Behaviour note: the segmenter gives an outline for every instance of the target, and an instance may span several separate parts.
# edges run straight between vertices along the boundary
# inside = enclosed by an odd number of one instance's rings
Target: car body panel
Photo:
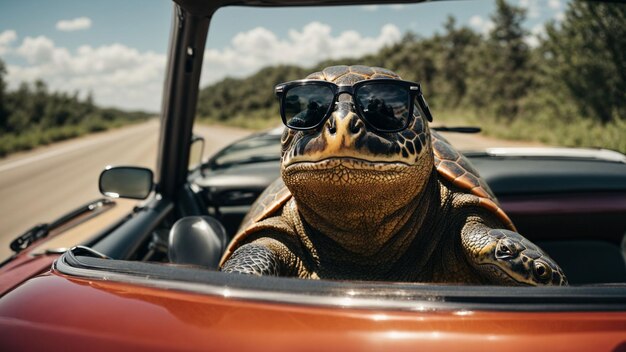
[[[30,278],[49,270],[52,263],[59,255],[43,255],[33,256],[28,253],[20,253],[4,266],[0,268],[0,273],[2,280],[0,280],[0,296],[1,296]]]
[[[501,350],[513,351],[542,350],[617,350],[625,348],[626,312],[557,312],[547,313],[527,312],[451,311],[413,312],[359,310],[347,308],[337,309],[264,303],[150,288],[112,282],[63,277],[54,272],[33,278],[0,300],[0,338],[10,350],[71,349],[88,346],[89,350],[300,350],[384,350],[389,351],[422,349],[431,350],[454,350],[462,346],[464,351]]]
[[[624,284],[600,286],[618,304],[615,309],[599,308],[578,309],[598,297],[582,295],[572,298],[567,309],[550,309],[562,298],[553,294],[539,309],[525,310],[524,306],[508,309],[491,308],[495,296],[490,287],[483,288],[483,295],[471,297],[484,308],[441,307],[430,309],[401,310],[388,307],[358,308],[348,305],[323,306],[310,301],[315,296],[301,293],[291,296],[292,300],[262,301],[252,290],[244,297],[230,296],[225,285],[222,294],[201,292],[204,284],[195,282],[196,290],[184,290],[182,285],[154,287],[159,280],[146,271],[138,282],[120,280],[113,272],[100,268],[94,277],[67,274],[51,267],[58,254],[35,255],[29,247],[0,268],[0,350],[11,350],[155,350],[340,350],[344,351],[381,350],[457,350],[472,351],[603,350],[626,351],[626,317]],[[228,5],[249,5],[253,6],[367,4],[379,1],[307,0],[231,0],[213,1],[177,0],[182,7],[174,6],[172,31],[163,99],[155,200],[113,228],[98,235],[100,249],[117,248],[118,258],[143,263],[135,257],[136,248],[145,245],[147,236],[170,216],[185,216],[180,195],[187,185],[188,145],[191,140],[202,64],[204,50],[210,17],[218,7]],[[520,187],[524,192],[501,193],[502,208],[519,218],[526,216],[533,229],[539,229],[548,214],[554,226],[537,233],[530,229],[528,238],[553,241],[578,239],[582,222],[591,223],[590,228],[582,228],[585,235],[594,234],[593,239],[609,242],[619,259],[622,228],[597,225],[607,223],[607,218],[599,217],[590,222],[588,202],[592,204],[593,213],[621,220],[626,211],[621,180],[626,179],[617,169],[611,189],[576,189],[591,183],[577,183],[591,174],[582,172],[569,185],[575,189],[560,189],[556,194],[554,187],[565,185],[556,174],[544,174],[551,182],[543,182],[539,193]],[[263,177],[236,178],[238,171],[232,168],[212,174],[193,184],[216,196],[207,200],[232,202],[220,208],[223,215],[229,206],[239,207],[250,199],[249,193],[258,191],[278,173],[277,161],[261,161],[241,168],[247,173],[256,167]],[[494,151],[490,158],[525,158],[524,152],[504,154]],[[584,259],[574,256],[577,266],[591,266]],[[519,186],[519,179],[506,181],[503,187]],[[586,253],[591,247],[589,242],[577,242]],[[531,173],[525,184],[538,184]],[[244,182],[254,183],[253,188],[241,189]],[[573,169],[593,164],[586,160]],[[385,290],[400,289],[391,282]],[[312,286],[319,282],[307,281],[303,286]],[[409,295],[404,306],[413,304]],[[129,236],[144,231],[146,236]],[[577,154],[568,158],[590,156]]]

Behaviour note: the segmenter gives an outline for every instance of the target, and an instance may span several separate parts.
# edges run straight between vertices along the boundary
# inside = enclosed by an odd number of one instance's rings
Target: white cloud
[[[53,41],[44,36],[40,36],[35,38],[27,37],[23,40],[22,45],[15,51],[20,55],[27,60],[28,63],[37,65],[38,64],[42,64],[55,62],[61,64],[68,59],[69,55],[66,49],[55,47]]]
[[[491,31],[492,31],[495,26],[495,25],[491,20],[487,20],[481,17],[482,16],[475,15],[470,18],[469,22],[470,26],[471,26],[477,29],[481,34],[486,35]]]
[[[379,9],[379,5],[364,5],[360,7],[362,8],[361,9],[365,11],[371,11],[369,12],[377,11]]]
[[[372,12],[377,11],[382,7],[379,5],[362,5],[361,8],[364,11]],[[402,4],[394,4],[392,5],[388,5],[388,8],[395,11],[399,11],[405,9],[406,5]]]
[[[124,108],[157,111],[160,107],[166,61],[165,53],[144,52],[118,43],[96,47],[86,45],[73,50],[58,46],[47,36],[25,38],[11,49],[15,59],[22,59],[23,63],[13,63],[7,66],[8,71],[7,80],[11,89],[15,89],[22,81],[31,82],[40,79],[46,82],[51,90],[68,92],[79,91],[84,93],[91,91],[97,104]],[[202,85],[212,83],[227,76],[240,77],[253,73],[266,66],[278,64],[290,64],[310,66],[324,59],[336,59],[346,57],[356,57],[375,52],[386,45],[392,44],[401,39],[401,31],[393,24],[384,25],[376,35],[365,36],[355,31],[346,31],[334,34],[329,25],[317,22],[312,22],[299,29],[290,29],[284,39],[267,29],[260,27],[236,35],[228,46],[220,50],[210,49],[205,51]],[[0,36],[0,45],[7,46],[16,40],[17,34],[2,32]]]
[[[528,45],[533,48],[538,46],[542,37],[546,34],[545,26],[542,24],[536,24],[530,31],[530,35],[526,36],[525,40]]]
[[[38,79],[45,81],[51,90],[69,92],[78,91],[84,94],[91,91],[97,104],[124,108],[157,111],[160,107],[161,92],[163,85],[166,55],[149,52],[142,53],[135,49],[119,44],[114,44],[97,47],[83,46],[72,52],[65,48],[56,46],[48,37],[40,36],[35,38],[26,37],[14,53],[27,61],[27,65],[9,65],[7,78],[10,88],[14,89],[22,82],[32,82]]]
[[[541,5],[539,4],[539,0],[520,0],[519,2],[519,6],[526,9],[527,11],[527,16],[532,19],[540,17],[541,13]]]
[[[326,59],[336,59],[348,57],[358,57],[375,52],[384,46],[394,43],[401,39],[401,32],[395,25],[389,24],[382,27],[378,35],[370,37],[366,37],[355,31],[350,30],[333,35],[329,25],[318,22],[311,22],[299,30],[289,29],[286,39],[280,39],[272,32],[262,27],[258,27],[249,31],[240,33],[233,38],[230,45],[222,50],[211,49],[206,51],[204,62],[205,66],[201,83],[205,85],[214,82],[227,76],[244,76],[252,73],[266,66],[278,64],[292,64],[304,66],[309,66]]]
[[[554,10],[557,10],[561,8],[561,0],[548,0],[548,7]]]
[[[559,12],[555,14],[554,19],[558,22],[563,22],[563,21],[565,18],[565,13],[563,12]]]
[[[91,19],[86,17],[80,17],[70,20],[64,20],[58,21],[56,25],[56,29],[62,31],[71,31],[82,30],[87,29],[91,27],[92,23]]]
[[[17,35],[15,31],[13,30],[6,30],[0,33],[0,55],[2,55],[8,52],[9,52],[11,44],[17,39]]]
[[[543,11],[554,11],[558,10],[562,8],[562,0],[519,0],[519,6],[526,9],[528,18],[534,19],[541,17]]]

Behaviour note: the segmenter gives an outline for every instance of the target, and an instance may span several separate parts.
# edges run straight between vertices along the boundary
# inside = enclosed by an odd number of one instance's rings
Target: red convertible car
[[[480,171],[519,230],[553,257],[568,275],[569,287],[523,287],[319,280],[252,276],[217,272],[217,261],[253,201],[279,174],[280,129],[257,134],[234,143],[200,164],[196,151],[203,141],[192,134],[198,96],[201,69],[205,46],[211,18],[220,7],[230,5],[254,6],[365,5],[376,1],[354,0],[175,0],[164,96],[156,172],[137,167],[112,167],[101,173],[100,190],[109,197],[94,201],[49,224],[37,225],[10,244],[15,254],[0,265],[0,351],[69,350],[109,351],[198,350],[346,351],[453,350],[474,351],[495,350],[518,351],[626,351],[626,266],[622,244],[626,230],[626,155],[601,149],[536,148],[494,148],[465,154]],[[115,197],[143,199],[129,214],[70,250],[33,251],[77,223],[90,223],[112,206]],[[217,234],[209,244],[201,236],[207,231]]]

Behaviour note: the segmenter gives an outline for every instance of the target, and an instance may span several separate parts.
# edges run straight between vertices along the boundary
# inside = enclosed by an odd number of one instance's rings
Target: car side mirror
[[[192,171],[201,166],[202,162],[203,153],[204,147],[204,138],[196,135],[194,135],[190,143],[189,158],[188,171]]]
[[[153,179],[153,172],[149,169],[141,167],[125,166],[112,167],[108,165],[101,173],[99,179],[99,189],[102,194],[109,197],[114,198],[146,199],[153,189],[154,184]]]

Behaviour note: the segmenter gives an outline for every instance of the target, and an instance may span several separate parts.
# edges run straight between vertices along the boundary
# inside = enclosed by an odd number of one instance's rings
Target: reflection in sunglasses
[[[412,114],[414,98],[417,94],[421,94],[417,83],[397,80],[379,79],[358,82],[352,86],[338,86],[330,82],[317,80],[288,82],[277,86],[276,92],[280,99],[283,122],[289,127],[302,130],[315,128],[324,122],[332,113],[331,106],[340,94],[346,93],[352,96],[357,116],[373,129],[382,132],[390,132],[399,131],[408,127]]]

